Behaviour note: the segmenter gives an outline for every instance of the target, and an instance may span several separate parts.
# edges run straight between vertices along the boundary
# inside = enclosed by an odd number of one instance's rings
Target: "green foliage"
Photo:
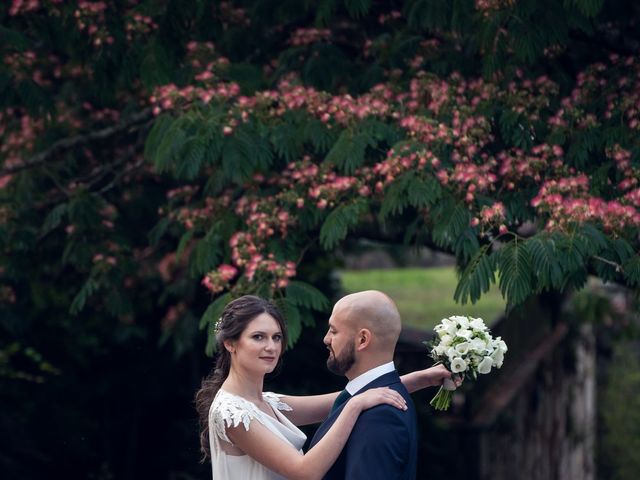
[[[288,301],[292,304],[298,306],[316,310],[322,312],[326,312],[330,305],[329,301],[323,293],[312,285],[301,281],[291,281],[286,288],[286,296]]]
[[[319,237],[321,245],[326,249],[330,249],[336,246],[342,240],[347,237],[348,229],[358,224],[361,215],[366,207],[366,203],[360,200],[357,200],[349,204],[340,205],[336,208],[328,215],[321,228]]]
[[[498,255],[497,264],[499,271],[499,286],[501,291],[507,302],[508,306],[512,306],[523,302],[531,293],[533,289],[532,269],[532,259],[524,241],[515,236],[513,240],[509,242],[500,249]]]
[[[558,243],[563,241],[556,235],[552,234],[540,233],[529,239],[525,242],[525,247],[528,251],[532,262],[533,272],[535,279],[535,291],[540,292],[544,290],[561,290],[564,279],[562,263],[558,261]]]
[[[199,324],[201,330],[206,328],[207,334],[207,342],[205,348],[206,355],[211,357],[215,353],[216,343],[215,326],[223,311],[227,303],[233,299],[228,292],[217,297],[207,308],[201,318]]]
[[[433,216],[432,225],[432,236],[435,243],[438,247],[448,250],[453,246],[457,238],[464,233],[470,222],[470,214],[468,209],[463,205],[455,202],[452,198],[448,198],[436,205],[431,212]]]
[[[411,206],[420,209],[434,205],[439,199],[442,194],[442,190],[440,185],[432,176],[425,179],[419,177],[413,172],[409,172],[397,178],[387,191],[383,199],[380,211],[380,215],[383,219],[391,214],[395,215],[400,214],[404,211],[406,207]]]
[[[636,4],[625,0],[605,9],[602,0],[487,2],[432,0],[410,0],[399,6],[363,0],[273,3],[257,0],[231,4],[202,0],[190,3],[147,1],[105,13],[90,34],[82,7],[44,1],[35,10],[18,3],[1,7],[0,113],[5,137],[0,184],[0,271],[13,292],[31,291],[39,308],[95,316],[97,322],[130,322],[144,313],[163,319],[164,338],[191,334],[173,322],[189,324],[210,301],[200,282],[204,274],[217,275],[223,262],[239,270],[222,283],[236,296],[249,291],[281,299],[294,340],[310,321],[309,312],[329,307],[311,286],[302,283],[310,244],[332,251],[361,229],[373,237],[426,246],[454,254],[461,275],[455,299],[475,303],[496,281],[511,307],[535,292],[582,288],[590,274],[635,288],[640,285],[637,235],[628,227],[606,226],[601,219],[556,218],[554,208],[532,206],[545,181],[583,175],[591,181],[578,195],[561,193],[562,200],[597,200],[630,204],[619,187],[621,180],[636,180],[639,148],[628,105],[634,105],[633,65],[610,55],[610,25],[616,25],[632,46],[637,39],[632,26],[640,14]],[[495,205],[505,209],[494,218],[483,217]],[[236,247],[237,233],[249,234],[251,240]],[[60,274],[70,279],[59,286],[52,279]],[[509,232],[531,231],[522,238],[503,234]],[[629,151],[629,169],[618,157]],[[292,171],[292,166],[304,164],[308,171]],[[30,308],[19,300],[15,311]],[[202,328],[212,328],[208,313]],[[141,24],[135,14],[150,15]]]
[[[454,293],[454,299],[462,304],[466,304],[470,300],[473,304],[480,298],[482,294],[487,292],[491,286],[495,281],[495,272],[496,266],[493,254],[490,250],[492,244],[487,244],[477,250],[477,251],[466,266],[460,277],[458,284]]]
[[[84,307],[89,297],[99,290],[99,283],[91,276],[85,283],[76,295],[72,302],[69,310],[71,314],[76,314],[81,311]]]
[[[347,174],[353,173],[356,168],[363,164],[365,157],[366,147],[374,145],[373,140],[366,132],[354,132],[350,130],[344,130],[328,153],[325,158],[325,162],[335,164]]]

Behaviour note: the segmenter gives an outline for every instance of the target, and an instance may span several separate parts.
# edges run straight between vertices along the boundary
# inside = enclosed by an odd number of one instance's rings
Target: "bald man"
[[[398,479],[407,480],[415,478],[417,459],[417,429],[415,409],[407,390],[402,383],[393,363],[394,350],[401,330],[400,316],[395,304],[387,295],[378,291],[365,291],[343,297],[335,304],[324,341],[329,351],[327,366],[333,373],[346,376],[349,381],[344,390],[338,397],[327,419],[321,424],[311,442],[311,447],[324,436],[350,398],[371,388],[388,387],[399,392],[407,402],[408,409],[403,411],[388,405],[381,405],[368,410],[361,414],[342,453],[324,478],[328,480],[353,480]]]

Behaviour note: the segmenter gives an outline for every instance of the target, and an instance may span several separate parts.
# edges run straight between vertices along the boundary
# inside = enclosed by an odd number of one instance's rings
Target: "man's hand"
[[[459,387],[463,383],[463,378],[459,375],[453,375],[443,364],[438,364],[423,370],[414,371],[401,377],[402,382],[410,393],[429,387],[443,385],[444,381],[448,379],[453,381],[456,387]]]
[[[458,387],[462,384],[463,380],[461,376],[452,374],[443,364],[439,364],[421,371],[425,384],[425,386],[441,386],[447,378],[453,381],[456,387]]]

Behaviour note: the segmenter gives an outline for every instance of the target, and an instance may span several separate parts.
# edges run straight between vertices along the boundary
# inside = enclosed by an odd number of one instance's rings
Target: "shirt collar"
[[[374,380],[385,374],[395,370],[394,362],[392,361],[369,370],[348,382],[345,388],[350,395],[353,395],[359,391],[365,386]]]

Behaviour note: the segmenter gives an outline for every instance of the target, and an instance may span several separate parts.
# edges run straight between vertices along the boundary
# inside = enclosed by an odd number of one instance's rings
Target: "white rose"
[[[470,348],[475,352],[480,353],[484,353],[486,348],[486,343],[483,339],[479,338],[473,338],[470,342]]]
[[[457,324],[454,322],[449,322],[449,323],[446,328],[446,332],[450,335],[454,337],[457,333],[458,329]]]
[[[435,355],[441,356],[445,354],[447,346],[439,345],[434,348]]]
[[[494,346],[495,348],[500,350],[504,353],[508,352],[508,348],[506,344],[501,338],[502,337],[497,337],[494,341]]]
[[[475,330],[485,331],[487,328],[482,318],[476,318],[470,322],[470,326]]]
[[[465,339],[470,340],[473,334],[474,333],[470,330],[466,329],[462,329],[457,331],[456,335]]]
[[[469,349],[469,343],[467,342],[463,342],[458,344],[455,346],[456,351],[461,355],[465,355],[468,353]]]
[[[458,357],[458,354],[454,347],[448,347],[446,351],[446,354],[450,361],[451,361],[455,358]]]
[[[493,363],[497,368],[501,368],[501,367],[503,363],[504,356],[504,352],[500,349],[496,349],[493,353],[492,355]]]
[[[434,327],[434,331],[435,331],[438,333],[442,332],[446,330],[446,326],[444,324],[444,318],[441,322]]]
[[[465,371],[467,368],[467,364],[462,358],[458,357],[455,357],[451,362],[451,372],[455,373],[459,373]]]
[[[451,321],[452,320],[458,325],[462,328],[465,329],[469,327],[469,322],[467,317],[463,316],[451,316],[453,317],[449,317]]]
[[[483,374],[488,374],[491,370],[493,364],[493,360],[492,358],[487,356],[483,358],[483,359],[478,365],[477,369],[478,373]]]
[[[453,339],[453,338],[451,335],[447,334],[443,334],[440,339],[440,345],[447,346],[449,346],[451,343]]]

